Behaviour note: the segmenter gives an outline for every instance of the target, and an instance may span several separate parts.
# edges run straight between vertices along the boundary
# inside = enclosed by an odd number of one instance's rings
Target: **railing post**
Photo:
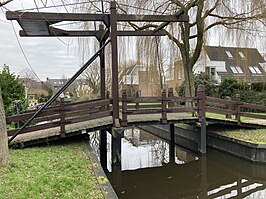
[[[232,104],[230,103],[231,104],[227,104],[227,107],[226,105],[227,110],[231,110],[232,112]],[[232,115],[230,114],[226,114],[226,119],[232,119]],[[226,98],[227,100],[231,100],[231,97],[227,96]]]
[[[161,122],[164,124],[168,123],[167,122],[167,114],[166,110],[167,106],[165,105],[167,105],[166,98],[166,90],[164,89],[163,88],[161,96],[162,98],[161,105],[162,113]]]
[[[139,103],[137,102],[135,106],[136,109],[139,109]],[[139,98],[139,93],[140,92],[136,91],[136,98]]]
[[[200,133],[201,131],[200,142],[200,152],[202,153],[206,153],[207,148],[206,139],[206,101],[205,90],[205,86],[203,85],[199,85],[197,92],[198,102],[198,115],[201,128]]]
[[[240,125],[241,121],[240,115],[241,109],[240,104],[241,106],[241,102],[239,101],[241,101],[239,93],[238,95],[237,93],[235,98],[236,102],[236,116],[237,124]]]
[[[122,95],[122,118],[121,125],[123,126],[127,126],[127,96],[126,89],[124,89]]]
[[[172,99],[170,98],[174,97],[173,88],[169,88],[168,91],[168,98]],[[174,107],[174,102],[168,102],[168,107]]]
[[[65,137],[65,104],[63,96],[61,99],[60,97],[60,110],[59,108],[60,116],[60,133],[61,137]]]
[[[110,99],[110,92],[108,90],[106,93],[106,99]],[[106,107],[106,110],[109,111],[110,111],[110,105],[109,103]]]

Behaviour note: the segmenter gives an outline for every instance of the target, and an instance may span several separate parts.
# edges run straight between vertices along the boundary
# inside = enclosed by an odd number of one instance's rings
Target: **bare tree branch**
[[[14,0],[5,0],[7,1],[0,2],[0,7],[1,7],[11,2],[12,1]]]

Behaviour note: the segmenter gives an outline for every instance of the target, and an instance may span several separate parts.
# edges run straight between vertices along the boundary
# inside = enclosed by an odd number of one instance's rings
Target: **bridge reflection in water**
[[[119,198],[201,198],[261,198],[266,198],[266,172],[265,165],[254,164],[231,156],[220,152],[209,149],[206,156],[198,156],[169,142],[137,128],[125,129],[123,138],[118,138],[121,142],[121,149],[116,149],[117,144],[111,134],[107,133],[106,154],[102,151],[102,155],[100,155],[100,132],[91,133],[91,145],[97,152],[99,158],[101,157],[102,165]],[[111,150],[121,151],[121,162],[110,158],[115,155]]]

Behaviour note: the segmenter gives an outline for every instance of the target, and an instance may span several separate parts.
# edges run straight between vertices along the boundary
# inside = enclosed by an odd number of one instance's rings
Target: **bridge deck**
[[[26,146],[39,143],[43,143],[48,142],[53,140],[62,139],[60,132],[60,127],[54,127],[56,128],[44,129],[46,130],[35,131],[18,135],[11,143],[11,145],[19,144],[18,145]],[[113,125],[112,116],[101,118],[88,121],[65,125],[65,136],[68,137],[84,134],[87,132],[95,131],[98,130],[111,128]],[[128,116],[128,126],[137,125],[142,125],[161,124],[160,119],[162,114],[151,114],[143,116],[136,115],[132,115]],[[186,121],[187,122],[194,122],[198,120],[198,118],[194,117],[187,113],[177,114],[168,114],[168,122],[172,122],[177,123]]]

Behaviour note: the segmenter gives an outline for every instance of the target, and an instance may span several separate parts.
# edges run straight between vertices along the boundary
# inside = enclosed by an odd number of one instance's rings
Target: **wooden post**
[[[124,133],[124,129],[122,128],[112,128],[112,164],[121,164],[121,138],[123,137]]]
[[[100,53],[100,78],[101,76],[100,84],[101,100],[104,100],[106,96],[105,95],[105,91],[106,93],[105,88],[105,50],[103,49]],[[106,40],[104,38],[103,40],[98,42],[100,43],[100,49],[105,44]],[[104,26],[102,25],[100,25],[99,28],[100,31],[104,31]],[[105,108],[103,105],[101,108],[101,111],[104,111],[105,109]]]
[[[111,33],[110,33],[112,48],[112,89],[113,109],[113,124],[115,127],[119,127],[120,126],[119,121],[119,95],[118,88],[119,90],[118,79],[118,59],[117,40],[117,18],[116,3],[115,1],[111,1],[110,13],[110,17]]]
[[[168,123],[167,122],[167,111],[166,113],[167,109],[166,95],[166,91],[164,88],[162,91],[161,97],[162,96],[161,106],[162,112],[161,122],[164,124]]]
[[[139,107],[139,103],[137,102],[135,106],[135,107],[138,111]],[[136,98],[139,98],[139,93],[140,92],[136,91]]]
[[[171,123],[170,126],[169,131],[170,135],[169,148],[169,163],[175,163],[175,127],[173,123]]]
[[[241,112],[241,102],[240,95],[238,94],[236,94],[236,119],[239,126],[241,122],[240,114]]]
[[[65,137],[65,104],[63,96],[61,99],[60,97],[60,110],[59,108],[60,116],[60,133],[61,137]]]
[[[168,91],[168,97],[170,100],[173,96],[174,98],[173,88],[169,88]],[[171,108],[169,107],[174,107],[174,102],[168,102],[168,107]]]
[[[108,90],[106,93],[106,99],[110,99],[110,92]],[[106,107],[107,111],[110,111],[110,106],[109,103]]]
[[[1,87],[0,88],[0,169],[2,165],[3,166],[7,165],[9,160],[8,147],[8,142],[7,133],[6,122],[4,106],[2,98],[2,94]]]
[[[125,127],[126,125],[127,127],[127,95],[126,91],[127,93],[126,89],[123,90],[122,99],[122,118],[121,125]]]
[[[104,170],[108,170],[106,169],[107,167],[107,131],[105,130],[100,130],[100,161],[102,166]]]
[[[233,109],[231,102],[229,105],[228,103],[226,107],[227,109],[228,110],[232,111],[232,107]],[[230,114],[226,114],[226,118],[228,119],[232,119],[232,115]],[[227,100],[231,100],[231,97],[226,97]]]
[[[197,96],[199,100],[198,101],[198,114],[199,120],[201,127],[201,131],[200,129],[201,134],[200,145],[200,152],[202,153],[206,153],[207,148],[206,139],[206,101],[205,90],[205,86],[203,85],[199,85],[197,92]]]

